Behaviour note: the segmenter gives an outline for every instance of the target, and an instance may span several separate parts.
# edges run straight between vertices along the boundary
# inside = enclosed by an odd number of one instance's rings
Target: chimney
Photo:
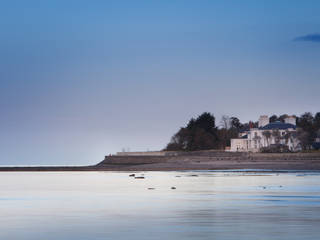
[[[284,119],[285,123],[292,124],[292,125],[296,125],[296,117],[294,116],[288,116],[288,117]]]
[[[263,116],[260,116],[258,125],[259,129],[261,127],[267,126],[265,125],[269,124],[269,117],[266,115],[261,115]]]

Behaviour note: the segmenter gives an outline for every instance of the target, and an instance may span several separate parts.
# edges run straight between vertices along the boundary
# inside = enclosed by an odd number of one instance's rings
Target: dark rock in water
[[[135,177],[135,174],[130,174],[129,177]]]
[[[173,188],[173,190],[177,188],[175,187],[171,187],[172,190]]]
[[[155,190],[155,188],[148,188],[148,190]]]
[[[144,179],[146,177],[140,176],[136,177],[134,178],[136,179]]]
[[[192,177],[198,177],[198,175],[189,175]]]

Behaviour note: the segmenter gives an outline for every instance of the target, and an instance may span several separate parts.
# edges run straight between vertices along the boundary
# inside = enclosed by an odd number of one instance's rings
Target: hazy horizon
[[[319,113],[320,67],[320,1],[254,1],[163,1],[159,2],[143,1],[56,1],[52,2],[34,1],[11,1],[2,4],[0,18],[1,31],[0,48],[1,52],[0,117],[0,165],[27,165],[92,164],[102,160],[104,156],[128,148],[132,151],[159,150],[165,147],[173,134],[190,119],[206,111],[214,113],[218,125],[222,115],[236,116],[243,122],[256,119],[263,114],[301,114],[305,112]]]

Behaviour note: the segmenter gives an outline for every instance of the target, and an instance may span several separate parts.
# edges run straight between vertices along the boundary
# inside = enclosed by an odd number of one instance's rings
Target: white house
[[[240,133],[238,138],[231,139],[231,144],[230,151],[236,152],[239,151],[247,152],[248,151],[255,152],[259,152],[262,147],[269,147],[274,144],[286,145],[290,151],[296,151],[300,150],[300,146],[299,141],[297,137],[296,126],[296,117],[292,116],[286,117],[283,123],[279,121],[270,123],[268,116],[264,115],[259,118],[258,128],[251,128],[250,130]]]

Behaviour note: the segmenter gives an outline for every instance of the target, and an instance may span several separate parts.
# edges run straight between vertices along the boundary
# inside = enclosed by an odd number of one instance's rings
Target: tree
[[[174,151],[185,150],[187,149],[188,139],[187,129],[185,128],[180,128],[180,130],[175,134],[174,134],[166,148],[167,151]]]
[[[320,112],[319,112],[315,114],[314,118],[314,122],[313,125],[314,123],[314,128],[317,132],[320,128]]]
[[[302,149],[304,150],[308,150],[312,147],[311,146],[309,139],[310,139],[309,133],[300,128],[297,131],[297,138],[298,138]]]
[[[203,129],[200,128],[195,131],[194,132],[193,138],[192,145],[189,146],[188,150],[192,151],[199,150],[207,150],[219,147],[217,146],[216,145],[217,141],[216,137]]]
[[[231,120],[227,115],[223,115],[220,122],[221,127],[225,129],[229,129],[231,124]]]
[[[189,123],[187,127],[189,129],[196,127],[197,127],[213,134],[215,134],[217,129],[216,130],[215,121],[215,117],[211,114],[209,112],[205,112],[199,116],[198,117],[196,120],[192,119]]]
[[[277,115],[273,115],[269,118],[270,124],[272,122],[276,122],[278,119]]]
[[[218,130],[218,134],[219,144],[220,148],[224,149],[226,146],[230,146],[231,144],[231,139],[234,138],[238,137],[239,132],[242,127],[243,127],[240,121],[237,117],[231,117],[231,118],[225,115],[223,116],[222,117],[220,123],[221,128],[219,129]]]
[[[316,130],[314,127],[314,119],[312,113],[308,112],[302,114],[298,120],[297,123],[297,125],[300,129],[301,127],[302,132],[300,133],[300,137],[303,139],[304,143],[304,147],[308,149],[312,147],[311,146],[316,136]],[[308,136],[307,140],[306,137],[306,136]]]
[[[215,118],[211,113],[205,112],[199,116],[195,119],[193,118],[188,122],[187,126],[182,128],[172,137],[170,142],[167,146],[165,150],[186,151],[205,150],[218,148],[219,146],[218,138],[217,129],[215,125]]]
[[[262,134],[266,139],[267,140],[267,144],[269,147],[269,139],[271,138],[271,134],[270,131],[263,131]]]
[[[308,127],[311,125],[312,125],[314,119],[312,113],[308,112],[307,112],[303,114],[302,114],[299,119],[298,124],[299,126],[303,128]]]
[[[278,121],[283,122],[285,122],[285,118],[289,117],[288,116],[287,114],[281,114],[283,115],[279,116]]]
[[[188,151],[210,149],[222,149],[230,145],[231,139],[238,137],[239,131],[248,131],[252,128],[258,128],[258,122],[252,122],[252,121],[242,124],[237,117],[222,116],[219,130],[216,126],[214,116],[208,112],[205,112],[196,118],[191,118],[187,125],[184,127],[180,128],[178,132],[174,134],[166,148],[166,150],[177,150]],[[298,132],[286,132],[286,134],[281,136],[279,130],[273,131],[266,131],[262,133],[263,138],[265,138],[269,147],[271,142],[270,139],[274,139],[276,144],[280,145],[281,139],[287,143],[291,142],[290,146],[294,149],[300,148],[299,145],[304,149],[310,149],[315,139],[320,131],[320,111],[313,116],[309,111],[297,118],[297,126]],[[277,115],[273,115],[269,118],[270,122],[283,121],[289,115],[283,114],[278,117]]]
[[[232,117],[230,118],[231,122],[230,120],[231,128],[237,129],[235,130],[239,131],[240,131],[240,130],[243,126],[240,121],[237,117]]]
[[[253,129],[254,128],[258,128],[259,126],[259,122],[257,121],[255,122],[251,122],[252,124]]]

